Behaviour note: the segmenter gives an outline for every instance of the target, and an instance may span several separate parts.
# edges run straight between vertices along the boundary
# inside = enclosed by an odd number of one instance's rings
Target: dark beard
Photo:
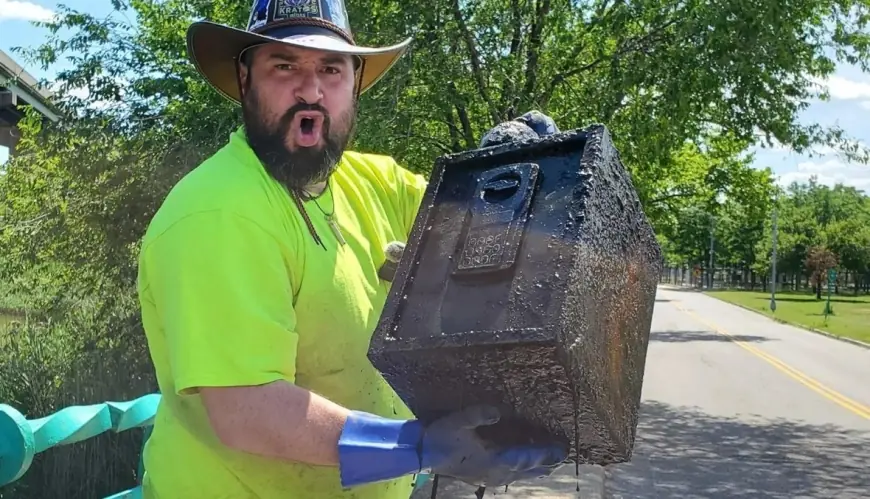
[[[356,101],[343,117],[343,122],[348,124],[347,129],[344,133],[332,130],[330,117],[322,106],[315,104],[298,104],[290,108],[271,129],[262,117],[258,94],[249,84],[243,103],[243,117],[248,143],[267,171],[275,180],[297,193],[314,184],[327,180],[337,167],[343,153],[353,133],[356,113]],[[307,110],[319,111],[324,117],[322,130],[325,145],[321,148],[307,147],[292,151],[287,148],[285,141],[294,116],[297,112]]]

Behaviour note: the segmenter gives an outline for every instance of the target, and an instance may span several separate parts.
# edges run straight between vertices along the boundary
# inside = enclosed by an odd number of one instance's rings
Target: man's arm
[[[336,465],[338,461],[338,440],[349,411],[342,407],[293,384],[295,377],[297,338],[291,276],[294,269],[288,263],[295,248],[280,244],[275,237],[253,221],[236,214],[215,211],[190,215],[159,235],[143,249],[143,275],[146,281],[145,299],[152,301],[160,318],[174,391],[181,396],[200,397],[216,437],[228,447],[257,455],[318,465]]]
[[[347,409],[305,389],[284,381],[276,381],[264,385],[256,386],[201,388],[200,394],[213,428],[224,445],[245,452],[278,459],[301,462],[309,464],[334,466],[338,464],[338,441],[349,413]]]

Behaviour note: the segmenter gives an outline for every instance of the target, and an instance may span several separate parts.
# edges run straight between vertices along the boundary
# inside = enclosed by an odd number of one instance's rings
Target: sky
[[[831,97],[829,101],[815,101],[800,116],[801,123],[817,123],[824,126],[838,125],[852,138],[870,146],[870,127],[862,126],[870,120],[870,74],[863,73],[857,66],[841,65],[833,75],[825,82]],[[805,181],[815,175],[820,183],[831,185],[839,182],[861,189],[870,194],[870,165],[850,164],[833,152],[820,150],[821,156],[812,157],[795,153],[781,146],[774,146],[770,148],[755,148],[755,166],[761,168],[770,167],[782,185],[787,185],[793,181]],[[37,79],[48,78],[60,67],[54,67],[45,72],[37,67],[28,66],[11,48],[17,46],[33,47],[41,43],[45,36],[45,31],[32,25],[31,20],[42,20],[50,18],[58,3],[50,0],[0,0],[0,48],[16,60]],[[110,0],[66,0],[60,3],[71,8],[99,16],[108,15],[112,10]],[[0,164],[6,160],[7,152],[0,146]]]

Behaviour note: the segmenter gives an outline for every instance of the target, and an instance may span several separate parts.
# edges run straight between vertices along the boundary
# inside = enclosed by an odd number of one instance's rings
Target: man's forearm
[[[338,441],[350,410],[288,382],[279,381],[260,386],[209,388],[201,388],[200,393],[215,432],[224,444],[237,450],[268,457],[317,465],[338,465]]]

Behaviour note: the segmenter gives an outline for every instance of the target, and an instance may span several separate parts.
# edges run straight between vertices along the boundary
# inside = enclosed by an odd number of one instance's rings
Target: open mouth
[[[304,147],[312,147],[319,143],[324,132],[324,123],[325,119],[323,115],[319,113],[306,111],[297,115],[293,128],[296,145]]]
[[[302,133],[307,135],[312,133],[314,128],[315,122],[313,118],[303,117],[301,120],[300,126]]]

